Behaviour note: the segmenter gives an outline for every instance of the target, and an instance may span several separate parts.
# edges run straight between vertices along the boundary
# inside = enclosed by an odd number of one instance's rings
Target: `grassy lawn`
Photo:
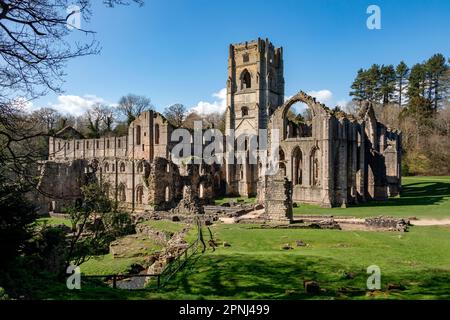
[[[214,201],[215,205],[221,205],[227,202],[232,202],[246,204],[254,204],[256,200],[256,197],[217,197],[219,198],[215,198]]]
[[[137,291],[114,290],[104,286],[86,283],[79,292],[65,289],[65,283],[53,283],[49,289],[40,288],[36,298],[84,299],[450,299],[450,226],[412,227],[407,233],[390,232],[324,230],[302,229],[260,229],[259,225],[243,224],[216,224],[210,227],[216,240],[228,242],[232,247],[218,247],[214,253],[210,248],[204,255],[199,255],[181,272],[176,275],[166,287],[156,291],[147,290]],[[371,203],[346,209],[324,209],[311,206],[299,206],[296,213],[366,216],[384,215],[438,218],[450,217],[450,177],[408,177],[403,179],[404,187],[402,197],[391,199],[387,202]],[[366,288],[367,268],[375,264],[381,268],[381,290],[369,294]],[[117,264],[108,254],[102,261],[91,267],[96,270],[106,270],[112,266],[118,270],[126,267],[125,260]],[[303,283],[306,279],[319,282],[323,292],[316,295],[309,295],[304,292]],[[171,221],[159,221],[160,228],[174,230],[175,226]],[[304,241],[308,246],[299,248],[295,244],[296,239]],[[288,242],[294,249],[286,251],[280,248]],[[205,241],[209,239],[208,231],[204,230]],[[394,284],[398,289],[387,289]],[[189,234],[194,237],[194,227]]]
[[[403,217],[434,218],[450,218],[450,176],[445,176],[441,177],[402,177],[403,190],[400,197],[391,198],[387,201],[374,201],[347,208],[322,208],[318,206],[303,204],[294,209],[294,214],[316,214],[340,216],[348,216],[363,217],[385,215]]]
[[[230,243],[232,247],[220,247],[214,252],[208,250],[206,254],[199,256],[181,272],[164,288],[158,291],[127,291],[110,289],[106,287],[85,285],[80,291],[68,292],[61,283],[57,296],[66,299],[87,299],[91,298],[106,299],[250,299],[427,299],[450,299],[450,227],[412,227],[408,233],[385,232],[293,229],[259,229],[257,225],[230,225],[220,224],[212,227],[216,238]],[[375,264],[381,268],[381,290],[372,296],[367,295],[366,284],[367,276],[366,271],[367,267]],[[316,280],[325,291],[318,295],[306,295],[303,286],[303,280]],[[389,284],[402,285],[402,290],[386,290]],[[280,249],[284,243],[290,243],[295,249],[287,251]],[[301,240],[307,243],[308,247],[295,247],[295,240]],[[353,273],[353,278],[347,278],[346,273]]]
[[[43,218],[39,218],[36,222],[40,224],[56,225],[65,225],[69,227],[72,227],[72,224],[70,219],[61,218],[57,217],[47,217]]]
[[[185,226],[185,224],[180,222],[174,222],[167,220],[150,220],[142,222],[142,224],[148,225],[155,229],[172,233],[180,232]]]

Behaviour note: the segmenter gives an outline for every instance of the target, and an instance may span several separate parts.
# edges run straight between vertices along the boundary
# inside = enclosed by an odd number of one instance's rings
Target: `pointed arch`
[[[241,86],[241,90],[246,89],[252,88],[251,87],[251,76],[250,72],[246,69],[244,69],[241,74],[240,76]]]
[[[293,185],[302,185],[303,181],[303,155],[301,150],[299,146],[295,147],[292,153],[292,181]]]
[[[311,151],[310,158],[310,178],[311,186],[319,186],[320,184],[320,169],[319,157],[320,149],[317,147],[313,147]]]

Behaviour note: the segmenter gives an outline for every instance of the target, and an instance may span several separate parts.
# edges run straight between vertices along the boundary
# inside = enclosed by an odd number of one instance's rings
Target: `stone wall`
[[[290,223],[293,219],[292,206],[292,189],[291,184],[285,176],[280,172],[275,175],[271,176],[267,176],[266,180],[265,195],[265,217],[267,220]]]

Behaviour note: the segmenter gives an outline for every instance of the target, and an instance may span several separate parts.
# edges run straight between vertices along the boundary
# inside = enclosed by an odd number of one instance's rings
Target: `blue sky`
[[[100,55],[78,58],[70,62],[66,70],[68,75],[63,86],[65,92],[62,97],[51,94],[33,103],[35,107],[51,105],[63,111],[79,112],[93,101],[116,103],[121,96],[131,92],[149,96],[157,110],[161,111],[167,106],[174,103],[183,103],[189,108],[201,105],[213,108],[223,106],[222,95],[217,93],[226,86],[228,43],[241,42],[258,38],[269,38],[275,45],[284,47],[286,95],[292,95],[300,90],[315,93],[331,106],[350,100],[348,92],[356,71],[361,67],[368,67],[373,63],[385,64],[396,63],[403,59],[408,65],[424,60],[439,51],[448,57],[450,53],[450,1],[444,0],[411,1],[317,0],[246,1],[230,0],[146,0],[144,7],[131,6],[108,9],[96,1],[90,23],[82,28],[95,30],[102,47]],[[366,26],[367,15],[366,10],[373,3],[381,8],[381,30],[369,30]]]

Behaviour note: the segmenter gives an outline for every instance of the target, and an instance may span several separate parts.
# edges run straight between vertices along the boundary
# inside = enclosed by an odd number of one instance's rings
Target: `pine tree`
[[[353,97],[353,101],[359,102],[358,103],[359,107],[361,107],[363,101],[367,99],[366,88],[366,71],[363,69],[359,69],[357,73],[357,75],[351,86],[352,91],[348,94]]]
[[[411,71],[409,75],[408,82],[409,83],[407,92],[408,98],[409,100],[416,97],[425,97],[426,78],[426,74],[424,65],[419,63],[416,63],[411,69]]]
[[[366,78],[366,91],[367,99],[372,102],[378,102],[381,100],[382,96],[381,97],[380,82],[381,76],[380,67],[378,64],[374,64],[367,70],[365,80]]]
[[[389,65],[385,66],[383,65],[380,70],[379,94],[382,98],[383,107],[387,104],[392,101],[395,92],[396,74],[393,65]]]
[[[425,64],[427,83],[427,98],[432,102],[433,106],[433,111],[436,112],[440,103],[443,98],[443,93],[445,94],[449,86],[448,79],[444,78],[449,67],[446,63],[446,58],[441,54],[434,54]]]
[[[397,98],[398,96],[398,102],[399,106],[402,106],[402,102],[403,93],[405,89],[407,86],[407,80],[409,73],[409,69],[407,65],[406,65],[404,61],[402,61],[397,65],[396,70],[396,89],[398,93]]]

